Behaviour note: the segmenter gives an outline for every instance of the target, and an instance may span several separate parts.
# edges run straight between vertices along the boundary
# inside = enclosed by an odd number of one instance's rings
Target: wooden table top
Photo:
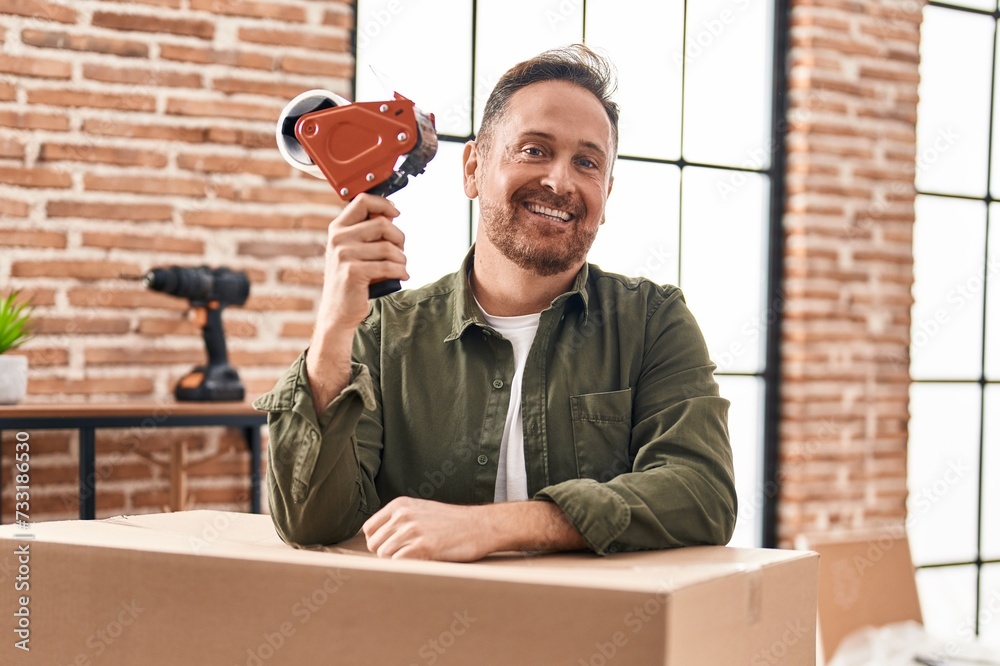
[[[0,417],[37,418],[112,417],[132,417],[149,415],[172,416],[229,415],[265,414],[254,409],[249,401],[213,402],[147,401],[125,402],[55,403],[22,403],[15,405],[0,405]]]

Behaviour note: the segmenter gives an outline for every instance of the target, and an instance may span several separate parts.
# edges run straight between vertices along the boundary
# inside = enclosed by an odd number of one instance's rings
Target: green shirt
[[[734,530],[737,501],[727,423],[728,401],[721,398],[703,337],[678,288],[604,272],[590,263],[582,268],[572,287],[543,311],[523,376],[521,404],[528,494],[532,499],[555,502],[596,553],[702,544],[726,544]],[[269,412],[268,487],[271,516],[283,540],[304,545],[336,543],[354,535],[366,519],[394,497],[409,496],[456,504],[492,503],[514,368],[512,346],[485,322],[467,284],[471,250],[464,269],[423,287],[377,299],[355,335],[351,383],[317,417],[309,389],[304,352],[270,392],[254,401],[255,408]]]

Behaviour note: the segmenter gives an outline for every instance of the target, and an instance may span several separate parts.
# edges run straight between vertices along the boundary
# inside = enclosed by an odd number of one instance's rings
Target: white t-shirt
[[[512,344],[515,370],[510,386],[510,401],[502,438],[494,498],[494,502],[528,500],[521,405],[522,380],[528,355],[540,320],[540,314],[506,317],[500,317],[487,314],[480,304],[485,319],[493,328]]]

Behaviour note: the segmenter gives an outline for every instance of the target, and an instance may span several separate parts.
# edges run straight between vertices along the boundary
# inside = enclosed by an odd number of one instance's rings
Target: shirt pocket
[[[632,466],[629,457],[631,433],[632,392],[630,388],[616,391],[570,396],[572,428],[579,476],[605,482],[623,473],[631,471]]]

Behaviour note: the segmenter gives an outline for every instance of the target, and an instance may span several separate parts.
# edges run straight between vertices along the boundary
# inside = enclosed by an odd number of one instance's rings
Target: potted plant
[[[20,291],[14,291],[4,299],[0,299],[0,404],[15,404],[23,398],[26,391],[28,362],[25,356],[5,354],[10,350],[15,349],[25,343],[31,336],[29,325],[31,320],[31,309],[28,303],[17,303]]]

